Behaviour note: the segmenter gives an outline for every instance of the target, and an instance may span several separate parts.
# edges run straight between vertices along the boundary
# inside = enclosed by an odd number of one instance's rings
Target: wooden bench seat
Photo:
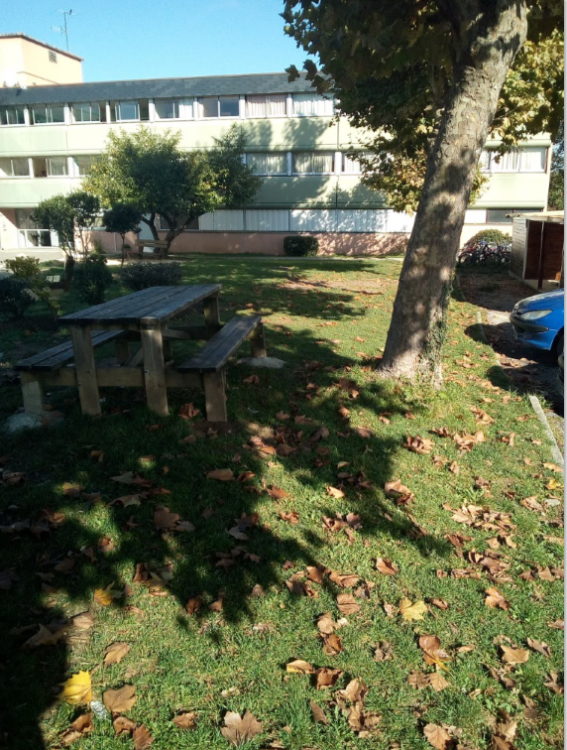
[[[178,369],[183,372],[193,372],[210,373],[217,372],[225,365],[229,358],[241,345],[247,339],[258,329],[262,327],[261,316],[242,317],[236,316],[223,326],[215,335],[211,337],[201,350],[180,365]],[[260,330],[256,338],[260,337]]]
[[[74,356],[73,346],[71,340],[68,341],[39,353],[20,361],[14,368],[19,371],[51,371],[59,369],[64,365],[73,360]],[[123,335],[123,331],[101,331],[92,333],[92,341],[93,347],[98,347]]]
[[[205,393],[207,420],[217,422],[226,422],[228,418],[226,406],[225,377],[225,366],[229,358],[241,345],[246,339],[250,339],[253,357],[266,357],[263,326],[261,316],[240,317],[236,316],[227,323],[209,339],[202,349],[179,366],[179,371],[189,373],[200,373]]]

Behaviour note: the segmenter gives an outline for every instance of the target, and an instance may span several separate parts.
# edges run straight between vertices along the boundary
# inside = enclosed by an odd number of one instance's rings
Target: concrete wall
[[[7,70],[16,75],[18,83],[22,88],[40,85],[75,83],[81,83],[83,79],[82,74],[82,64],[79,58],[67,54],[63,51],[54,50],[56,62],[51,61],[49,53],[51,47],[35,42],[29,39],[16,36],[0,39],[0,86],[4,79],[4,74]]]

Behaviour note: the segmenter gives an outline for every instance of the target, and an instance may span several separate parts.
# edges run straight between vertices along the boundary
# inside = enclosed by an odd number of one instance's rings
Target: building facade
[[[22,33],[0,34],[0,86],[25,88],[33,86],[41,86],[55,84],[79,83],[83,81],[82,73],[82,58],[53,46],[32,38]]]
[[[182,149],[208,149],[234,122],[240,125],[248,135],[246,159],[264,179],[253,203],[242,210],[220,211],[202,216],[194,226],[176,239],[171,251],[282,253],[285,235],[307,232],[318,236],[322,252],[351,254],[382,253],[403,248],[414,219],[389,209],[383,195],[362,185],[359,163],[348,155],[349,149],[362,147],[365,134],[351,127],[346,118],[335,116],[332,100],[316,95],[304,76],[290,84],[286,73],[268,74],[67,84],[0,89],[0,252],[53,247],[58,240],[44,228],[34,226],[31,216],[34,206],[46,198],[77,189],[92,160],[103,150],[109,130],[122,129],[129,133],[142,126],[155,132],[180,131]],[[490,181],[478,201],[467,213],[464,238],[489,225],[511,231],[510,213],[546,209],[550,164],[550,140],[544,135],[526,142],[525,147],[498,160],[490,151],[497,143],[488,143],[481,164]],[[101,230],[100,237],[107,246],[116,241]]]

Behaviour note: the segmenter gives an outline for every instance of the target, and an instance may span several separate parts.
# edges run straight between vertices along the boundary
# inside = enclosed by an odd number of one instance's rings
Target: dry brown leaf
[[[131,734],[136,728],[136,722],[124,716],[119,716],[114,719],[113,725],[116,735]]]
[[[295,511],[284,512],[279,510],[278,515],[281,519],[290,523],[291,524],[295,525],[299,523],[299,514]]]
[[[437,672],[428,675],[429,680],[428,681],[430,686],[437,692],[441,691],[448,687],[449,684],[442,674]]]
[[[347,615],[354,614],[360,610],[360,606],[356,602],[354,598],[351,594],[339,594],[336,599],[338,608],[342,614]]]
[[[346,494],[341,490],[332,486],[327,486],[327,493],[331,496],[338,499],[339,498],[343,498]]]
[[[38,632],[32,636],[22,645],[22,649],[35,648],[41,646],[54,645],[64,636],[66,631],[65,627],[58,628],[53,632],[44,625],[40,624]]]
[[[314,720],[318,723],[329,724],[329,720],[321,707],[312,700],[311,700],[309,705],[310,705],[311,710]]]
[[[429,686],[429,675],[425,673],[413,670],[408,676],[408,684],[415,689],[422,689]]]
[[[430,723],[424,727],[424,735],[432,747],[436,748],[436,750],[448,750],[452,742],[451,737],[446,730],[441,726]]]
[[[130,710],[136,701],[135,690],[135,686],[131,685],[124,685],[123,687],[115,690],[113,689],[107,689],[103,694],[103,702],[106,708],[111,712],[122,713]]]
[[[385,575],[392,576],[396,575],[399,571],[392,561],[386,558],[377,558],[375,568],[381,573]]]
[[[251,712],[247,711],[242,717],[237,713],[228,711],[224,718],[224,726],[221,730],[222,735],[230,742],[237,747],[262,732],[262,724],[258,722]]]
[[[334,583],[342,588],[346,588],[355,586],[360,579],[360,576],[356,574],[340,574],[336,571],[331,571],[329,575],[329,579]]]
[[[527,640],[527,645],[532,649],[540,653],[548,658],[551,657],[551,652],[549,647],[546,643],[535,640],[528,637]]]
[[[486,606],[493,608],[500,608],[504,610],[510,609],[510,602],[508,602],[496,588],[490,588],[486,590],[487,597],[486,595],[485,602]]]
[[[335,655],[339,654],[342,650],[342,643],[340,638],[334,634],[329,634],[324,637],[324,641],[323,650],[325,654],[330,655]]]
[[[111,584],[104,589],[96,589],[93,597],[95,602],[102,606],[106,607],[111,605],[113,601],[113,584]]]
[[[323,584],[324,580],[324,569],[314,566],[306,566],[307,573],[307,577],[309,580],[319,584]]]
[[[106,648],[105,652],[104,665],[118,664],[130,650],[130,646],[126,643],[120,642],[115,642]]]
[[[317,626],[320,632],[325,635],[329,635],[333,633],[336,627],[336,624],[332,617],[330,613],[326,613],[318,618],[317,622]]]
[[[430,453],[433,448],[435,444],[432,440],[422,438],[421,436],[407,436],[405,441],[404,447],[411,451],[416,453],[425,455]]]
[[[516,649],[502,645],[500,647],[503,653],[502,659],[505,663],[513,665],[518,664],[525,663],[529,660],[530,654],[528,650],[519,648]]]
[[[422,601],[418,601],[412,604],[410,600],[404,597],[398,604],[400,613],[405,620],[409,621],[422,620],[424,614],[428,612],[427,605]]]
[[[133,731],[132,737],[134,741],[134,750],[146,750],[152,745],[154,740],[146,726],[142,724]]]
[[[378,662],[383,661],[391,660],[393,657],[393,649],[392,644],[386,641],[381,641],[375,649],[373,659]]]
[[[335,669],[327,667],[321,667],[315,671],[316,679],[316,685],[317,689],[322,689],[331,687],[335,685],[339,678],[344,672],[340,669]]]
[[[218,469],[207,472],[207,478],[211,479],[215,479],[219,481],[230,481],[234,479],[234,475],[232,469]]]
[[[194,712],[182,712],[173,718],[172,721],[175,726],[181,729],[194,729],[197,725],[197,714]]]
[[[296,674],[313,674],[315,671],[312,665],[305,661],[298,659],[290,662],[286,664],[286,672]]]

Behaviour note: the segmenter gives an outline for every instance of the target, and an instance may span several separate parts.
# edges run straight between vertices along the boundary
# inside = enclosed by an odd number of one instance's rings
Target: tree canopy
[[[563,4],[557,0],[354,0],[284,0],[286,31],[312,58],[305,63],[307,75],[319,91],[335,95],[339,110],[356,126],[370,129],[374,186],[386,190],[391,207],[418,209],[402,269],[381,368],[386,375],[412,377],[421,371],[439,382],[441,375],[440,354],[446,331],[446,316],[457,253],[466,210],[473,194],[481,151],[490,135],[500,136],[503,150],[516,144],[520,138],[543,130],[555,134],[562,116],[562,50]],[[289,78],[299,75],[292,66]]]
[[[131,134],[123,131],[109,133],[106,148],[93,165],[84,183],[85,189],[100,198],[103,207],[109,209],[119,203],[133,205],[139,209],[140,220],[148,224],[154,237],[158,238],[157,216],[161,217],[168,227],[166,239],[169,243],[202,214],[222,208],[239,208],[252,200],[259,186],[259,179],[243,161],[245,137],[241,130],[234,125],[224,136],[216,141],[213,149],[184,151],[179,147],[181,134],[168,131],[164,134],[154,133],[143,126]]]
[[[358,155],[364,170],[363,182],[385,193],[392,208],[413,212],[417,208],[425,176],[428,154],[436,137],[454,76],[454,66],[459,54],[452,23],[464,16],[456,3],[427,1],[393,3],[381,0],[371,3],[325,0],[321,3],[287,0],[283,14],[286,32],[312,55],[320,57],[320,68],[310,59],[305,64],[307,75],[320,92],[335,96],[339,110],[354,126],[370,130]],[[531,2],[528,39],[518,53],[503,85],[494,118],[490,126],[490,136],[500,140],[498,150],[505,153],[529,136],[545,132],[555,136],[563,116],[563,32],[558,27],[560,2]],[[485,179],[478,170],[473,185],[472,200],[482,191]],[[288,70],[292,79],[300,74],[292,65]]]

